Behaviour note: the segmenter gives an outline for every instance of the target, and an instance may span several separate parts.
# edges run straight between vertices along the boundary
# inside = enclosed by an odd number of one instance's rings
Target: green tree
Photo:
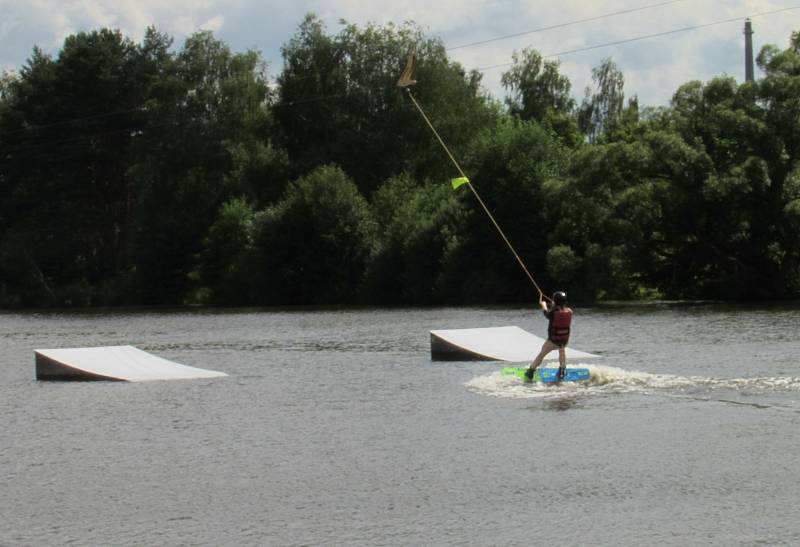
[[[545,61],[537,50],[526,49],[519,53],[515,51],[512,55],[512,68],[501,76],[502,86],[511,93],[506,99],[510,112],[525,120],[543,121],[548,112],[553,111],[564,114],[571,114],[575,107],[575,102],[571,95],[571,83],[567,77],[559,73],[560,61]]]
[[[587,87],[584,98],[578,113],[578,124],[590,142],[595,142],[611,127],[616,119],[622,114],[624,103],[624,76],[620,69],[611,59],[607,58],[602,61],[600,65],[592,70],[592,76],[595,86],[594,91]]]
[[[575,116],[576,104],[571,95],[571,83],[567,77],[559,73],[559,61],[545,61],[537,50],[526,49],[519,53],[515,52],[512,56],[513,67],[501,76],[501,83],[509,94],[505,99],[510,113],[524,120],[535,120],[558,135],[568,146],[575,147],[582,143],[583,138],[578,127]]]
[[[652,288],[673,297],[758,298],[785,295],[796,287],[797,263],[786,227],[792,226],[791,204],[796,195],[791,178],[796,161],[789,152],[796,124],[786,123],[786,101],[796,100],[785,72],[775,78],[770,72],[761,83],[737,85],[730,77],[715,78],[706,83],[689,82],[676,91],[671,108],[651,113],[651,118],[623,120],[624,115],[607,124],[601,141],[575,156],[568,178],[551,184],[551,199],[569,204],[561,209],[552,242],[565,247],[550,261],[553,268],[563,272],[565,257],[574,256],[579,266],[576,275],[592,297],[630,297]],[[761,56],[764,63],[777,53],[768,49]]]
[[[355,299],[373,243],[374,225],[368,204],[349,177],[337,166],[321,166],[308,175],[290,183],[283,198],[258,216],[256,230],[257,273],[256,302],[264,304],[349,304]]]
[[[692,262],[699,254],[691,251],[697,243],[702,210],[694,192],[707,175],[710,163],[707,157],[684,143],[677,135],[651,127],[634,141],[599,144],[582,149],[573,159],[566,178],[549,180],[545,188],[545,200],[548,205],[548,220],[552,225],[551,246],[559,252],[548,256],[548,265],[553,275],[566,272],[576,280],[578,291],[584,298],[632,298],[649,289],[661,289],[669,295],[695,285],[691,277],[695,270]],[[573,256],[575,264],[565,262]]]
[[[268,106],[269,95],[264,65],[258,53],[252,51],[236,54],[209,32],[201,32],[189,37],[176,55],[164,56],[160,47],[155,56],[162,59],[160,77],[153,87],[147,106],[148,122],[135,149],[135,162],[131,169],[136,182],[136,231],[132,249],[136,300],[147,303],[177,303],[182,301],[189,287],[189,273],[221,205],[234,196],[247,195],[253,202],[268,201],[278,195],[284,184],[280,177],[286,172],[285,156],[271,144],[272,128]]]
[[[14,255],[8,249],[23,243],[9,240],[25,236],[26,258],[19,264],[4,264],[11,269],[19,292],[26,294],[26,301],[39,304],[59,304],[77,298],[88,301],[107,298],[90,290],[113,282],[125,272],[129,232],[130,180],[127,170],[130,145],[141,124],[140,107],[145,87],[139,78],[153,78],[152,74],[135,73],[141,54],[136,46],[117,31],[103,30],[69,36],[55,61],[36,48],[17,78],[8,84],[7,99],[1,121],[4,189],[3,216],[9,230],[0,244],[6,246],[5,257]],[[58,287],[71,289],[59,292]]]
[[[253,302],[253,277],[255,249],[254,245],[256,212],[244,198],[233,198],[222,205],[215,221],[210,227],[197,258],[197,269],[192,275],[200,284],[199,298],[200,302],[223,305],[244,305]]]
[[[791,94],[770,97],[775,85],[780,88],[789,81],[784,76],[774,77],[769,73],[761,82],[738,85],[732,78],[716,78],[704,85],[695,81],[679,89],[673,102],[673,124],[685,141],[707,153],[714,166],[695,197],[701,205],[703,222],[700,231],[703,235],[697,254],[702,254],[698,290],[724,298],[771,297],[785,293],[793,275],[791,244],[783,238],[786,223],[780,215],[765,214],[765,211],[782,211],[785,205],[784,182],[796,161],[787,150],[782,126],[787,118],[782,110],[788,101],[794,100]],[[786,124],[790,142],[795,123]],[[763,62],[771,48],[766,48],[760,57]]]
[[[800,294],[800,233],[797,229],[798,191],[798,172],[800,168],[800,125],[797,118],[800,111],[800,30],[791,34],[789,47],[782,51],[773,46],[765,46],[758,57],[758,64],[767,76],[758,83],[758,96],[764,110],[764,118],[772,137],[768,145],[772,153],[766,158],[769,178],[769,190],[773,200],[766,205],[784,214],[770,218],[776,241],[767,247],[767,251],[779,265],[779,275],[785,286],[790,288],[792,295]]]
[[[473,184],[512,245],[540,286],[547,286],[549,281],[545,264],[550,226],[547,219],[542,190],[545,180],[562,175],[567,168],[570,149],[539,123],[510,117],[498,124],[479,133],[469,150],[465,162]],[[468,238],[463,246],[462,267],[467,273],[463,276],[473,298],[492,301],[528,301],[539,297],[515,258],[490,221],[469,192],[462,192],[463,198],[474,213],[464,235]]]
[[[302,174],[320,165],[335,161],[351,176],[364,194],[369,194],[391,175],[408,172],[417,180],[448,176],[452,171],[436,142],[410,102],[396,85],[410,51],[415,50],[418,58],[414,93],[450,146],[457,152],[467,143],[478,128],[488,125],[498,116],[497,107],[482,95],[478,72],[466,73],[459,65],[449,61],[443,44],[438,40],[425,38],[420,28],[412,24],[358,27],[348,23],[336,36],[327,35],[321,20],[309,14],[283,50],[284,68],[279,78],[279,99],[274,109],[283,129],[286,145],[295,173]]]
[[[449,184],[444,183],[420,185],[405,174],[390,179],[373,194],[372,203],[376,224],[380,227],[366,273],[365,294],[370,302],[395,305],[400,304],[422,305],[447,302],[461,302],[464,272],[458,267],[457,261],[464,238],[462,229],[467,215],[466,209]]]

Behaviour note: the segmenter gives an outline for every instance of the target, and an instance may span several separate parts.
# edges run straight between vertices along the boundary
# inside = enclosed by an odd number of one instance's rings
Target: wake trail
[[[800,393],[800,377],[765,377],[728,379],[697,376],[686,376],[650,373],[607,366],[580,363],[574,366],[590,369],[591,379],[587,382],[567,382],[556,385],[525,383],[515,376],[504,375],[497,371],[475,377],[465,384],[467,390],[480,395],[504,398],[521,399],[561,397],[565,395],[594,395],[628,393],[747,406],[755,408],[780,408],[798,411],[798,409],[786,406],[738,400],[725,396],[732,392],[740,395],[753,396],[777,393]]]

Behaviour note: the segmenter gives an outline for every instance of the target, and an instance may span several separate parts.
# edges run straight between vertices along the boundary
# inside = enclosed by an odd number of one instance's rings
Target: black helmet
[[[566,304],[567,298],[567,296],[565,292],[561,291],[558,291],[553,294],[552,298],[554,303],[558,305],[561,305]]]

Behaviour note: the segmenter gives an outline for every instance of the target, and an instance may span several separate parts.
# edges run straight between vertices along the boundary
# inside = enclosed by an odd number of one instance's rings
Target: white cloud
[[[449,28],[460,26],[466,22],[477,23],[476,17],[484,17],[491,12],[492,6],[481,0],[439,0],[435,3],[428,1],[366,2],[362,1],[317,0],[309,3],[306,11],[312,11],[325,20],[333,22],[344,19],[351,23],[362,24],[370,23],[385,24],[390,22],[399,23],[406,21],[414,21],[436,32]]]

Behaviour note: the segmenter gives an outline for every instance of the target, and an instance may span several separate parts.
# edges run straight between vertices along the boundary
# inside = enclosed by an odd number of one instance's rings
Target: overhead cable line
[[[114,135],[127,134],[133,138],[138,138],[145,134],[151,129],[160,128],[170,126],[178,126],[178,122],[171,122],[153,125],[143,128],[121,128],[121,129],[89,133],[67,137],[61,139],[41,142],[22,144],[13,143],[9,144],[9,151],[13,153],[17,153],[30,151],[38,149],[45,149],[53,147],[78,143],[88,142],[101,137],[106,137]]]
[[[800,5],[748,15],[656,33],[588,46],[564,51],[545,54],[543,57],[556,57],[654,38],[742,20],[746,18],[753,18],[800,9]],[[685,0],[674,0],[668,2],[635,8],[594,17],[560,24],[524,32],[448,48],[447,51],[468,47],[512,37],[524,35],[581,23],[630,12],[642,10]],[[48,124],[37,124],[22,128],[0,132],[0,137],[26,132],[48,128],[138,111],[142,111],[146,104],[137,107],[65,120]],[[346,96],[350,93],[338,93],[288,101],[281,104],[286,107],[292,107]],[[475,68],[474,70],[483,71],[505,67],[514,64],[510,62]],[[314,76],[308,76],[300,79],[307,79]]]
[[[291,107],[303,104],[315,102],[325,99],[330,99],[342,97],[352,95],[348,92],[344,92],[327,95],[323,95],[312,97],[300,99],[293,100],[289,100],[283,103],[275,103],[285,107]]]
[[[681,2],[686,0],[671,0],[669,1],[623,10],[573,21],[566,22],[522,32],[497,37],[446,48],[446,51],[461,49],[517,37],[536,33],[599,20],[616,16],[654,8]]]
[[[704,28],[717,25],[740,21],[746,18],[752,18],[800,9],[800,5],[786,8],[785,8],[743,16],[697,25],[630,38],[604,43],[559,52],[544,54],[543,57],[559,57],[565,55],[633,42],[663,36]],[[511,62],[476,68],[475,70],[483,71],[510,66],[514,63]]]
[[[145,105],[131,108],[102,113],[76,118],[69,119],[45,124],[32,124],[22,128],[5,131],[0,131],[0,137],[33,131],[57,127],[64,125],[70,125],[75,123],[105,118],[113,116],[135,112],[142,112]]]

